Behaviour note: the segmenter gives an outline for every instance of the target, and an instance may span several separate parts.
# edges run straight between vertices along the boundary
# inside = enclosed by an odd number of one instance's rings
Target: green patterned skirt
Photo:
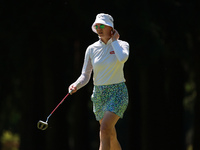
[[[93,93],[91,97],[91,99],[93,103],[93,111],[95,115],[97,121],[101,120],[103,117],[105,112],[108,111],[112,112],[119,116],[121,118],[123,118],[123,115],[128,105],[128,91],[126,86],[124,82],[121,83],[109,85],[95,86],[94,85]]]

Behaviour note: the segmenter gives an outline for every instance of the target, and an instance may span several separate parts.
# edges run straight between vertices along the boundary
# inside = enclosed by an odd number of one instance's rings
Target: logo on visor
[[[105,18],[104,14],[99,14],[98,17],[100,19],[104,19]]]

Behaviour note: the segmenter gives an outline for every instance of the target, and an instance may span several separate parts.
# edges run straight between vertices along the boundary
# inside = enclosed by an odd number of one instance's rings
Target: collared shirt
[[[84,62],[81,75],[80,76],[74,84],[76,85],[77,89],[79,89],[84,86],[88,83],[92,72],[93,70],[93,81],[94,85],[107,85],[125,82],[124,74],[123,70],[124,64],[127,60],[129,55],[129,45],[127,42],[120,40],[112,41],[112,39],[110,39],[106,44],[100,40],[94,43],[88,47],[86,51],[85,56]]]

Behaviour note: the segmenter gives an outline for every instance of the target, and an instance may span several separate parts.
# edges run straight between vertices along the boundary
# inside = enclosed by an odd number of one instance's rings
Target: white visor
[[[95,21],[92,26],[92,31],[96,33],[97,33],[95,26],[95,25],[99,23],[99,24],[103,24],[111,27],[114,29],[114,22],[113,24],[114,20],[111,15],[102,13],[101,13],[97,15]]]

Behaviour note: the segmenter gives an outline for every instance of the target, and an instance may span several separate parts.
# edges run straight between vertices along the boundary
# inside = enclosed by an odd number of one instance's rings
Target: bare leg
[[[112,135],[110,141],[110,150],[121,150],[121,147],[119,142],[117,138],[117,135],[115,127],[114,127],[112,131]]]
[[[119,118],[120,117],[115,114],[111,112],[107,111],[108,112],[105,112],[103,119],[102,119],[98,122],[100,122],[100,146],[99,150],[121,150],[121,147],[117,139],[117,133],[116,135],[115,125],[119,119]]]

